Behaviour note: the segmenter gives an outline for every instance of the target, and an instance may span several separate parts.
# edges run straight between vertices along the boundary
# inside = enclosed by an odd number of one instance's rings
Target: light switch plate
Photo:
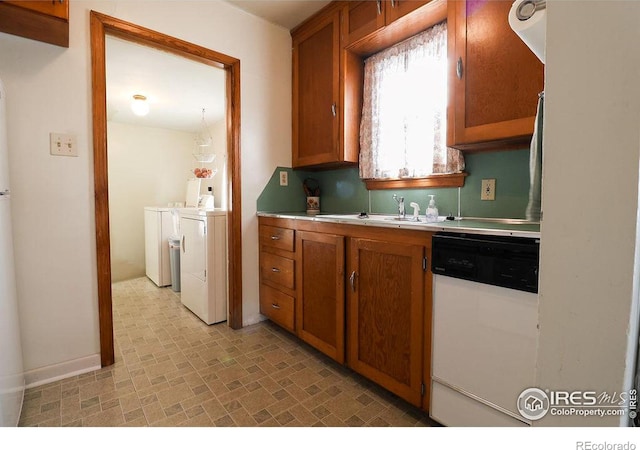
[[[496,179],[482,179],[481,196],[481,200],[487,200],[491,201],[495,200],[495,193]]]
[[[67,134],[55,133],[51,132],[50,135],[50,154],[54,156],[71,156],[76,157],[78,156],[77,145],[77,141],[76,136],[72,134]]]

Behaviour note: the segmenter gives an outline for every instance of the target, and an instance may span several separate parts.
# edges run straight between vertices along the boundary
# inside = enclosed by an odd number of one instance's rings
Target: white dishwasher
[[[192,208],[183,208],[179,210],[180,215],[181,245],[180,267],[181,287],[181,303],[207,324],[213,324],[227,320],[227,301],[228,297],[227,274],[227,211],[217,209],[207,210]]]
[[[531,422],[518,413],[517,403],[520,392],[534,386],[538,328],[538,269],[539,239],[452,233],[437,233],[433,239],[432,257],[433,287],[432,369],[430,417],[446,426],[528,426]]]

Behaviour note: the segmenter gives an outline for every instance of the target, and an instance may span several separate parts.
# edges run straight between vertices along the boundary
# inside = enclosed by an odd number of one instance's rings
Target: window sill
[[[363,179],[367,190],[402,189],[437,188],[441,188],[460,187],[464,186],[465,177],[469,174],[465,172],[453,174],[443,174],[433,175],[423,178],[399,179]]]

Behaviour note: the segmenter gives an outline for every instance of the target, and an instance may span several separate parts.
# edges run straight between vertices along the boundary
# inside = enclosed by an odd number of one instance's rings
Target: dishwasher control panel
[[[434,234],[432,244],[432,273],[534,293],[538,293],[539,239],[530,238],[478,235],[463,233],[442,232]]]

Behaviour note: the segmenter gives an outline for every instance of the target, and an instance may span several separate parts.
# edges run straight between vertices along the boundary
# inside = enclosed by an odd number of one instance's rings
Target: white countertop
[[[354,225],[419,230],[434,232],[440,231],[518,237],[540,238],[540,224],[517,219],[458,218],[452,221],[447,220],[442,216],[438,222],[430,223],[425,223],[423,215],[420,222],[415,222],[408,220],[398,221],[394,215],[380,215],[372,214],[365,218],[360,218],[358,214],[327,214],[309,215],[305,213],[285,212],[257,212],[258,217],[269,217],[322,222],[350,224]]]

